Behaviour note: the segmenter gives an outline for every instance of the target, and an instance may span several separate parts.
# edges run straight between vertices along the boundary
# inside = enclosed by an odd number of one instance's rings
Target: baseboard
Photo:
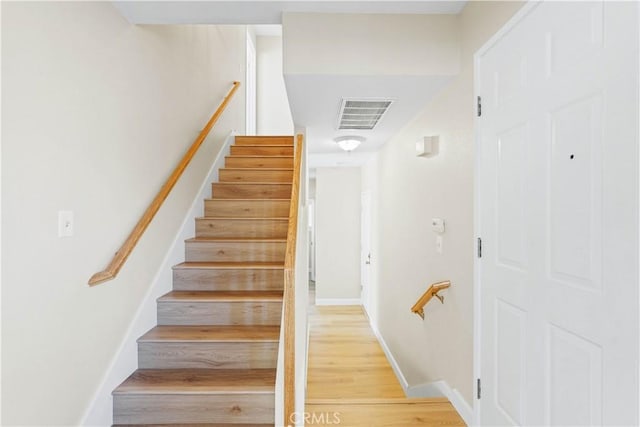
[[[370,325],[388,360],[407,397],[430,397],[445,396],[449,400],[463,420],[469,426],[474,425],[474,415],[472,407],[466,401],[457,389],[452,389],[447,382],[443,380],[416,385],[410,386],[407,381],[392,353],[377,327],[370,320]]]
[[[345,305],[361,305],[361,298],[345,299],[340,299],[318,298],[316,297],[316,305],[338,305],[336,306]]]
[[[370,321],[370,325],[387,358],[387,359],[391,366],[405,393],[407,395],[408,383],[392,353],[381,334],[377,327]]]
[[[474,425],[474,419],[473,410],[471,406],[465,400],[457,389],[452,389],[446,381],[438,381],[440,389],[446,398],[447,397],[458,413],[467,425],[470,426]]]
[[[407,397],[416,398],[441,397],[446,396],[445,391],[446,388],[449,387],[446,382],[441,380],[412,386],[408,386],[405,392]]]
[[[230,151],[229,147],[234,139],[236,132],[232,130],[226,138],[217,156],[201,186],[182,224],[166,254],[147,292],[130,325],[89,406],[83,416],[80,425],[85,426],[112,426],[112,399],[111,392],[137,368],[137,338],[146,332],[157,324],[157,313],[156,301],[158,297],[170,291],[172,283],[172,266],[184,261],[184,240],[193,236],[195,232],[195,218],[202,216],[204,209],[204,199],[210,197],[211,182],[217,181],[218,169],[224,166],[225,157]]]

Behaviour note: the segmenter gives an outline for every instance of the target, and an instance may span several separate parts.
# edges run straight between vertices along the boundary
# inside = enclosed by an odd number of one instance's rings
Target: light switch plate
[[[58,237],[69,237],[73,236],[74,223],[73,222],[74,216],[72,211],[58,211]]]
[[[438,233],[440,234],[445,232],[445,224],[444,219],[440,218],[432,218],[431,220],[432,230],[434,233]]]
[[[443,239],[442,235],[437,235],[436,238],[436,251],[438,254],[442,254],[443,252]]]

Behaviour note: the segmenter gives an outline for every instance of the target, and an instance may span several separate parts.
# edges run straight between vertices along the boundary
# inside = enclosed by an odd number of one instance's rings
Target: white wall
[[[361,291],[360,286],[360,213],[361,180],[359,168],[316,168],[316,299],[319,304],[324,300],[349,299],[359,299]]]
[[[2,372],[3,425],[77,425],[106,372],[199,187],[229,130],[244,127],[244,95],[241,89],[143,237],[117,279],[89,289],[87,279],[105,266],[177,162],[228,90],[232,80],[244,80],[245,27],[179,26],[132,26],[108,2],[26,3],[2,3],[2,256]],[[57,238],[57,210],[75,211],[75,236],[63,239]]]
[[[283,26],[285,33],[285,55],[284,70],[286,74],[319,74],[372,76],[370,75],[443,76],[456,74],[459,70],[459,35],[456,15],[349,14],[285,13],[283,17]]]
[[[382,148],[378,155],[362,168],[363,188],[372,188],[374,209],[373,224],[373,254],[374,320],[410,385],[443,379],[454,389],[459,391],[470,405],[473,398],[473,266],[474,249],[473,228],[473,125],[474,115],[472,54],[522,5],[517,2],[469,2],[457,20],[462,50],[462,70],[459,76],[433,99],[418,116]],[[425,321],[410,312],[410,308],[432,282],[450,279],[453,286],[444,293],[444,306],[434,299],[425,309]],[[424,135],[440,135],[439,155],[429,158],[415,157],[415,141]],[[443,255],[436,253],[435,237],[428,222],[433,217],[443,217],[446,224]]]
[[[293,135],[294,127],[284,82],[282,64],[283,60],[282,37],[278,36],[258,36],[256,49],[257,53],[257,135]]]
[[[309,178],[309,198],[314,199],[316,194],[316,180],[315,178],[311,178],[310,180]]]

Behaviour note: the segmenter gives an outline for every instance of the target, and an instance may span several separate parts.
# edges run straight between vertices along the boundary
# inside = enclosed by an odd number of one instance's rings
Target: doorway
[[[371,191],[366,191],[361,193],[361,288],[362,286],[361,297],[362,305],[369,316],[371,316],[371,291],[370,287],[372,255],[371,252]]]
[[[247,42],[246,49],[246,102],[245,135],[256,135],[256,111],[257,95],[256,82],[257,78],[256,57],[256,51],[251,32],[247,28],[246,37]]]

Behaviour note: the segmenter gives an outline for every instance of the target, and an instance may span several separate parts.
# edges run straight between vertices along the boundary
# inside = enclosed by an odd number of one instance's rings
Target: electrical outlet
[[[69,237],[73,236],[73,211],[58,211],[58,237]]]

